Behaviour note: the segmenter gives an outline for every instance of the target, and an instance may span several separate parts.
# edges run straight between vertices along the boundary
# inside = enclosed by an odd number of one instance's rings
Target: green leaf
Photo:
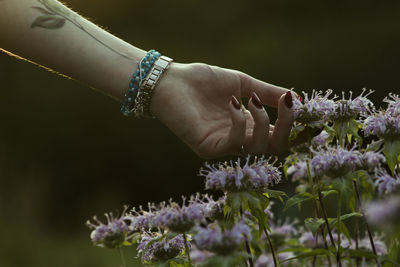
[[[231,211],[231,212],[233,215],[238,213],[240,210],[242,197],[240,192],[229,192],[227,195],[226,202],[226,206],[230,207]]]
[[[341,233],[344,234],[345,237],[350,241],[351,241],[351,237],[347,228],[343,222],[341,221],[338,227],[339,227]]]
[[[323,197],[324,198],[330,195],[334,194],[338,194],[337,190],[325,190],[327,191],[322,191],[321,193]]]
[[[306,218],[305,220],[305,224],[308,229],[314,234],[319,230],[320,226],[324,224],[325,223],[323,219],[321,218]]]
[[[340,220],[342,221],[352,217],[354,216],[359,217],[363,216],[362,215],[362,214],[358,212],[354,212],[340,216]],[[328,218],[328,221],[331,227],[335,226],[337,223],[337,218]]]
[[[386,141],[383,148],[383,154],[385,155],[387,163],[392,173],[393,174],[394,174],[394,170],[399,161],[400,151],[400,141]]]
[[[348,249],[348,253],[350,257],[355,257],[371,259],[375,259],[376,257],[373,253],[368,251],[362,250],[354,250],[350,249],[349,251]]]
[[[38,27],[40,27],[48,29],[56,29],[60,28],[64,25],[66,20],[62,18],[56,17],[58,16],[48,15],[44,15],[36,18],[34,22],[31,24],[31,28]]]
[[[291,248],[283,249],[277,252],[278,254],[282,253],[291,252],[309,252],[310,250],[309,248],[301,247],[293,247],[295,248]]]
[[[297,204],[301,204],[300,203],[309,199],[312,199],[313,197],[310,193],[306,192],[298,194],[297,194],[290,198],[286,201],[286,204],[283,210],[284,211],[285,211],[291,207]]]
[[[264,211],[268,204],[266,205],[265,206],[264,200],[261,199],[252,195],[252,194],[245,192],[244,195],[247,199],[251,214],[255,217],[256,217],[259,223],[260,227],[259,231],[262,231],[263,227],[267,225],[268,217],[266,213]],[[263,195],[260,196],[264,197]]]
[[[312,257],[320,255],[328,255],[329,253],[329,251],[325,249],[320,248],[318,249],[314,249],[311,251],[304,253],[301,254],[291,258],[283,260],[282,262],[290,261],[291,260],[305,258]]]
[[[381,140],[374,141],[369,144],[366,149],[366,151],[375,151],[379,150],[382,145],[384,142],[384,140],[383,139],[379,139]]]
[[[268,198],[277,198],[282,202],[283,202],[283,198],[281,197],[286,197],[287,195],[286,193],[282,191],[266,189],[263,194],[265,196]]]
[[[305,128],[306,127],[302,124],[299,124],[292,128],[292,130],[290,134],[289,141],[292,141],[296,139],[299,133],[301,133]]]

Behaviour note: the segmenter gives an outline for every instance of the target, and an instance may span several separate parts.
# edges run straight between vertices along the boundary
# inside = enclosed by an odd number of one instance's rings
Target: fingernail
[[[231,101],[233,106],[237,109],[239,110],[241,109],[241,105],[240,103],[235,96],[232,96],[232,97]]]
[[[253,92],[251,98],[252,103],[259,109],[262,109],[263,107],[263,105],[259,98],[255,92]]]
[[[297,95],[297,97],[302,104],[303,102],[303,98],[301,96]]]
[[[284,100],[286,106],[288,106],[286,107],[290,109],[291,108],[293,104],[292,99],[292,95],[290,91],[288,91],[285,95]]]

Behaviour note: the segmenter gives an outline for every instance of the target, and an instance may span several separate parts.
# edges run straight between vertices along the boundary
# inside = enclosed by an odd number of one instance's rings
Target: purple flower
[[[382,241],[383,237],[381,235],[375,234],[373,237],[375,247],[378,255],[383,255],[387,254],[387,248],[383,240]],[[372,249],[370,241],[368,235],[366,234],[359,242],[359,248],[362,248],[372,252]]]
[[[159,235],[152,236],[145,234],[140,242],[138,246],[138,253],[141,254],[141,259],[143,263],[163,262],[176,257],[181,254],[181,253],[185,248],[183,236],[181,235],[176,236],[171,239],[167,239],[166,237],[162,237]],[[148,243],[153,242],[150,244]]]
[[[183,202],[182,206],[181,206],[174,202],[170,201],[168,205],[162,202],[162,207],[155,215],[153,220],[154,226],[162,228],[167,228],[175,232],[181,233],[185,233],[189,231],[196,223],[201,221],[204,219],[206,211],[205,206],[200,203],[196,201],[192,201],[195,197],[192,196],[191,200],[189,200],[189,204],[186,205],[186,201],[183,197]]]
[[[365,88],[362,93],[354,99],[352,99],[352,93],[351,91],[349,99],[345,99],[344,91],[342,94],[343,96],[341,100],[336,101],[335,105],[336,109],[335,113],[332,114],[331,119],[334,120],[342,120],[355,119],[360,114],[365,114],[369,113],[374,110],[374,106],[372,102],[367,98],[373,91],[369,91],[366,95],[362,95],[366,92]]]
[[[364,121],[363,129],[366,136],[368,136],[372,134],[382,138],[386,140],[387,139],[389,140],[394,139],[398,139],[400,134],[400,116],[393,116],[387,112],[380,111],[367,117]]]
[[[271,267],[275,266],[274,263],[273,258],[271,254],[263,254],[261,255],[260,255],[254,265],[256,267]],[[278,259],[279,261],[283,261],[290,258],[294,257],[294,254],[291,252],[283,252],[278,254]],[[290,267],[293,262],[287,262],[283,263],[283,266],[289,265]]]
[[[328,140],[330,136],[329,133],[324,130],[318,135],[316,136],[312,139],[312,145],[316,147],[321,146],[325,146],[327,141]]]
[[[311,161],[311,168],[315,174],[319,176],[326,175],[332,178],[339,177],[343,176],[352,171],[353,171],[362,165],[362,155],[360,152],[352,150],[347,150],[338,146],[336,147],[327,147],[326,149],[322,149],[314,151],[314,156]]]
[[[199,264],[203,262],[209,258],[215,255],[214,253],[207,251],[203,251],[195,248],[190,251],[190,255],[191,259],[195,264]]]
[[[208,219],[212,221],[217,220],[223,220],[224,216],[224,208],[226,197],[226,196],[220,198],[216,201],[214,201],[211,197],[206,194],[207,195],[201,196],[199,195],[197,199],[192,200],[193,202],[197,202],[203,205],[204,207],[204,216]]]
[[[149,203],[148,205],[148,209],[146,212],[140,205],[140,210],[138,213],[134,208],[131,212],[132,224],[133,229],[136,230],[147,230],[152,228],[155,227],[154,223],[153,221],[157,211],[157,209],[153,203]]]
[[[400,217],[400,196],[394,196],[390,198],[369,203],[366,208],[366,214],[368,221],[375,225],[377,225],[383,228],[384,227],[393,226],[397,224]]]
[[[245,165],[241,168],[240,161],[240,157],[235,163],[231,162],[231,163],[218,164],[217,166],[206,163],[206,169],[201,169],[199,175],[206,177],[206,189],[211,189],[227,191],[234,190],[232,191],[241,190],[261,190],[280,182],[281,178],[281,173],[278,168],[273,166],[274,162],[271,163],[263,158],[259,159],[260,160],[255,159],[254,163],[250,164],[250,156],[248,156]]]
[[[394,117],[399,116],[400,116],[400,99],[399,95],[392,94],[388,94],[390,95],[383,100],[383,101],[389,104],[388,105],[386,112],[392,116]]]
[[[300,123],[309,124],[322,123],[327,120],[330,116],[334,114],[335,110],[335,102],[331,99],[327,98],[332,94],[332,90],[327,90],[324,96],[322,91],[314,91],[309,99],[308,94],[303,92],[304,96],[304,105],[298,98],[293,98],[293,104],[292,108],[295,120]]]
[[[370,112],[375,109],[374,105],[367,97],[375,91],[369,90],[369,91],[366,95],[362,95],[366,92],[366,89],[363,89],[362,93],[354,99],[352,101],[350,96],[350,108],[359,112],[360,113],[366,113]]]
[[[363,128],[366,136],[373,134],[377,136],[386,140],[398,140],[400,137],[400,99],[398,95],[390,94],[388,98],[387,96],[383,101],[389,104],[386,110],[373,113],[371,112],[367,115],[365,115],[364,126]]]
[[[104,224],[100,221],[94,215],[93,219],[98,225],[93,224],[88,220],[86,223],[89,228],[93,229],[90,236],[93,244],[102,247],[111,248],[115,248],[123,246],[124,241],[126,240],[131,229],[129,222],[131,222],[131,218],[125,215],[127,208],[125,206],[124,210],[119,218],[114,218],[113,213],[105,214],[107,220],[107,224]]]
[[[380,164],[385,162],[385,158],[382,154],[378,152],[368,151],[369,152],[365,152],[362,156],[363,166],[364,169],[369,170],[373,170],[378,167],[380,166]]]
[[[226,229],[223,231],[218,224],[211,224],[206,227],[198,227],[196,235],[194,237],[194,242],[199,249],[214,252],[221,255],[227,255],[238,248],[245,239],[249,240],[251,236],[250,229],[243,221],[237,223],[230,229]]]
[[[398,174],[394,174],[396,175],[394,177],[390,176],[387,172],[383,170],[378,170],[375,175],[376,179],[374,183],[380,194],[389,194],[395,191],[396,191],[400,190],[400,178]]]
[[[299,239],[299,242],[305,246],[305,247],[314,248],[315,244],[315,238],[312,232],[310,231],[306,231],[302,233]],[[319,241],[323,241],[322,240],[318,240],[318,242],[317,246],[321,246],[324,244]]]
[[[275,204],[274,201],[270,201],[268,206],[264,211],[264,213],[266,213],[268,217],[269,220],[272,220],[274,217],[274,215],[272,211],[272,206]]]
[[[268,254],[263,254],[261,255],[260,255],[255,263],[254,267],[270,267],[274,266],[274,263],[272,255]]]
[[[292,165],[287,169],[287,174],[292,176],[292,181],[294,181],[307,180],[308,178],[307,161],[299,161]],[[312,171],[310,167],[310,170],[312,177],[314,174],[313,170]]]
[[[294,226],[295,223],[291,222],[293,223],[285,222],[287,223],[275,224],[277,225],[273,224],[270,225],[271,229],[271,233],[274,235],[277,234],[285,237],[286,238],[290,238],[294,235],[296,235],[298,231],[297,230]]]

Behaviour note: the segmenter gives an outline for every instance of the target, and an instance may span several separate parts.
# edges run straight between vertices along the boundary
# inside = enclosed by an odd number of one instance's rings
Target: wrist
[[[187,87],[188,68],[189,64],[184,64],[172,62],[167,71],[163,75],[160,79],[159,83],[155,88],[151,99],[150,108],[152,114],[157,118],[162,119],[166,112],[171,107],[172,103],[179,101],[179,93],[182,89]]]

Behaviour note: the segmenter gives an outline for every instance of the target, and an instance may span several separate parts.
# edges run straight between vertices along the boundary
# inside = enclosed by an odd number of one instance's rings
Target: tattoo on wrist
[[[80,17],[65,6],[59,2],[55,0],[36,0],[43,6],[35,6],[31,8],[38,10],[42,15],[36,18],[31,24],[31,28],[39,27],[47,29],[59,29],[63,27],[67,21],[71,23],[81,30],[83,31],[96,41],[115,53],[125,58],[130,60],[134,60],[134,59],[125,54],[118,51],[108,45],[96,37],[83,27],[79,21]]]

